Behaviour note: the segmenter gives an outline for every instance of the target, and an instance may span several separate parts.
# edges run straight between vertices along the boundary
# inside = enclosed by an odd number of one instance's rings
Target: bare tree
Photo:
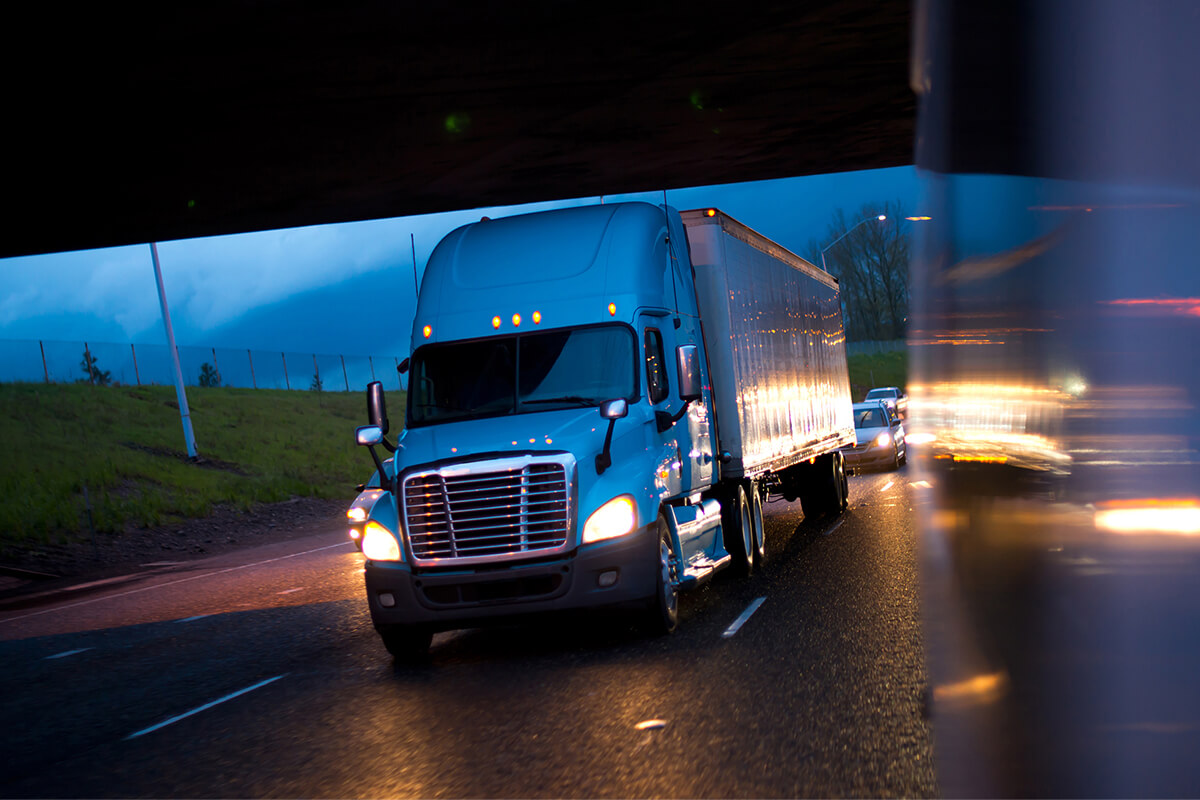
[[[909,236],[911,227],[905,220],[905,211],[899,200],[887,203],[866,205],[855,215],[848,218],[842,209],[837,210],[823,242],[837,242],[832,245],[810,241],[810,260],[821,265],[821,251],[825,246],[824,262],[830,273],[839,279],[844,310],[847,338],[854,341],[899,339],[906,335],[909,297],[908,274],[911,249]],[[879,214],[887,215],[885,221],[876,221]]]

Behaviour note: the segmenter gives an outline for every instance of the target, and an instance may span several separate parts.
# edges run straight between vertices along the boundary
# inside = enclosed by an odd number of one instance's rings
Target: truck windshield
[[[481,340],[430,345],[419,349],[413,356],[409,426],[417,426],[464,419],[585,406],[597,406],[605,400],[620,398],[636,401],[635,343],[632,332],[625,326],[603,326],[542,332]]]

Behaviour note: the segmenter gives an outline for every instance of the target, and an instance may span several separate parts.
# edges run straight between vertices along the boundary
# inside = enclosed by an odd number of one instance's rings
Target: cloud
[[[341,284],[385,269],[393,293],[411,289],[414,241],[419,272],[439,240],[456,227],[480,219],[597,202],[599,198],[583,197],[515,206],[468,209],[446,213],[163,242],[158,247],[170,311],[180,344],[205,344],[210,332],[231,328],[239,319],[282,303],[285,299]],[[54,331],[53,338],[85,339],[97,334],[83,319],[115,320],[129,341],[161,341],[161,317],[148,244],[0,260],[0,327],[51,316],[77,323]],[[915,169],[901,168],[721,186],[669,190],[667,202],[680,209],[715,205],[795,251],[823,231],[837,207],[856,208],[864,202],[916,194]],[[662,203],[661,191],[605,196],[605,202],[634,199]],[[392,319],[389,326],[404,327],[409,321]],[[411,307],[411,297],[405,297],[399,307]]]

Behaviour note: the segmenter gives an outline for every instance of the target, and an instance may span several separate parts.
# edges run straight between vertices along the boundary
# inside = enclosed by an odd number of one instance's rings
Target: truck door
[[[686,415],[660,434],[655,426],[654,438],[670,451],[668,492],[672,497],[708,488],[712,481],[712,449],[706,403],[701,400],[690,403]],[[683,405],[678,393],[676,366],[676,345],[686,343],[691,338],[686,330],[675,330],[671,318],[645,315],[640,326],[645,359],[647,397],[652,409],[674,417]]]

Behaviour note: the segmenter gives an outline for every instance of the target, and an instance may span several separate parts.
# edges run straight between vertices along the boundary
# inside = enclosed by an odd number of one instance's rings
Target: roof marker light
[[[501,318],[498,316],[494,316],[492,319],[492,327],[498,330],[501,325]]]
[[[615,316],[616,310],[615,302],[608,305],[608,311],[611,316]]]
[[[519,327],[521,322],[521,318],[519,314],[513,314],[512,319],[512,323],[515,327]]]
[[[425,325],[423,328],[423,336],[427,339],[431,337],[432,330],[430,325]]]
[[[710,208],[706,211],[706,215],[709,217],[713,217],[716,213],[715,209]]]
[[[539,311],[534,311],[532,315],[532,319],[535,325],[540,324],[541,320],[541,315]]]

